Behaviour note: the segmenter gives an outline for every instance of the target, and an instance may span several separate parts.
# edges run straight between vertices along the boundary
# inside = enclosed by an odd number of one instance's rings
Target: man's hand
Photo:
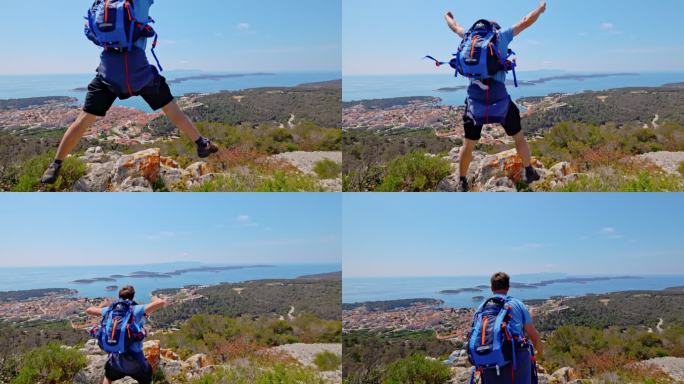
[[[546,10],[546,1],[542,1],[540,4],[539,8],[539,12],[542,13],[544,13]]]
[[[450,29],[454,32],[461,37],[463,37],[465,33],[465,31],[463,27],[456,21],[452,12],[451,11],[447,11],[444,16],[447,23]]]

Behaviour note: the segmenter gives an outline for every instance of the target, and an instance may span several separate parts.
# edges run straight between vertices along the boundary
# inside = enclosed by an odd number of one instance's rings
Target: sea
[[[225,282],[231,283],[251,280],[272,279],[287,279],[307,275],[341,271],[340,263],[302,264],[285,264],[262,267],[215,271],[191,272],[168,278],[121,278],[113,282],[97,282],[89,284],[77,284],[73,280],[88,279],[113,275],[128,275],[134,272],[143,271],[162,273],[176,270],[209,266],[221,266],[185,262],[173,263],[142,265],[96,266],[40,267],[0,268],[0,291],[12,291],[51,288],[67,288],[77,290],[77,297],[99,298],[115,296],[116,292],[107,291],[105,287],[115,285],[119,287],[130,284],[136,288],[136,298],[140,301],[148,300],[154,290],[165,288],[179,288],[189,285],[213,285]]]
[[[376,278],[343,278],[343,303],[352,303],[419,298],[431,298],[443,300],[445,306],[455,308],[469,308],[478,306],[481,300],[475,300],[474,296],[486,296],[491,293],[486,289],[481,292],[468,292],[457,294],[441,294],[440,291],[475,287],[489,284],[489,276],[457,277],[398,277]],[[684,276],[672,275],[660,276],[643,276],[637,279],[619,279],[581,283],[561,283],[530,289],[511,289],[509,294],[522,300],[545,299],[556,296],[576,296],[633,290],[660,290],[672,287],[684,286]],[[593,277],[559,274],[535,274],[515,276],[514,282],[531,284],[542,281],[572,277]]]
[[[232,91],[250,88],[269,87],[284,87],[295,86],[306,83],[334,80],[342,78],[341,72],[290,72],[286,73],[274,73],[266,75],[251,75],[240,77],[213,79],[195,79],[169,84],[174,95],[181,96],[190,93],[214,93],[222,91]],[[76,88],[85,88],[94,77],[94,73],[86,74],[36,75],[24,75],[16,76],[0,75],[0,99],[9,99],[54,96],[67,96],[77,98],[80,105],[85,99],[86,92]],[[166,71],[161,74],[170,81],[180,78],[205,75],[221,75],[232,74],[228,72],[173,71]],[[118,99],[114,105],[131,107],[147,112],[152,112],[142,98],[134,97],[123,101]]]
[[[356,101],[361,100],[416,96],[432,96],[441,98],[444,105],[463,105],[467,92],[463,90],[449,92],[436,90],[442,88],[464,86],[468,85],[468,81],[462,77],[454,78],[452,69],[442,69],[433,74],[365,76],[343,76],[343,101]],[[684,82],[684,72],[678,72],[658,73],[650,72],[606,77],[586,78],[581,80],[565,79],[551,80],[545,83],[515,88],[511,85],[507,87],[511,97],[515,100],[524,97],[543,96],[553,93],[578,93],[586,90],[597,91],[615,88],[642,86],[659,86],[669,83]],[[549,71],[537,71],[518,72],[518,81],[530,81],[542,78],[565,75],[586,75],[590,73],[582,72]]]

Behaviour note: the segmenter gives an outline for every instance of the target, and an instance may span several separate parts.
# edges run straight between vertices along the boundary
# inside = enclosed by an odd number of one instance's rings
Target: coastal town
[[[18,134],[32,134],[39,132],[66,128],[75,121],[81,111],[76,99],[64,97],[57,97],[50,99],[42,100],[34,105],[29,104],[13,108],[0,108],[0,126],[3,131],[8,131]],[[96,122],[84,135],[88,137],[124,145],[139,144],[148,144],[160,139],[154,135],[148,128],[149,123],[163,115],[162,111],[151,113],[144,112],[134,108],[118,106],[113,106],[104,118],[99,118]],[[179,98],[180,107],[191,107],[196,106],[193,96]]]
[[[78,297],[78,291],[69,289],[37,290],[41,293],[34,295],[28,294],[32,291],[25,291],[26,299],[0,300],[0,322],[15,323],[27,323],[39,321],[69,321],[74,328],[81,328],[89,324],[90,319],[85,315],[85,310],[92,306],[100,306],[105,300],[110,301],[116,294],[111,288],[116,286],[111,286],[106,289],[109,293],[103,294],[103,296],[112,296],[108,298],[90,298]],[[161,290],[154,293],[155,297],[167,300],[171,305],[199,299],[204,297],[196,292],[202,286],[190,286],[178,289]]]
[[[429,302],[416,302],[409,305],[385,310],[370,310],[365,304],[350,310],[343,310],[343,330],[348,331],[362,330],[379,331],[398,331],[407,330],[411,331],[428,330],[435,331],[441,338],[448,339],[464,340],[472,322],[473,309],[463,309],[448,308]]]
[[[343,108],[343,129],[348,130],[370,130],[388,134],[398,130],[432,130],[436,136],[444,138],[463,138],[464,134],[462,117],[465,110],[463,106],[457,106],[442,105],[440,98],[411,98],[397,103],[392,103],[390,98],[386,105],[377,106],[369,105],[369,102],[352,102]],[[502,145],[514,143],[512,138],[508,137],[500,124],[489,124],[484,126],[480,143],[487,145]]]

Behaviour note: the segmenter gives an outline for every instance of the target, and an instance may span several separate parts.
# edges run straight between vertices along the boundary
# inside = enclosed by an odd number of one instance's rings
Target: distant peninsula
[[[608,73],[604,74],[573,74],[563,75],[544,77],[533,80],[518,80],[518,86],[532,86],[556,80],[569,80],[582,81],[588,79],[621,76],[639,76],[639,73]],[[454,92],[466,89],[469,86],[463,85],[464,86],[446,87],[437,89],[436,91],[443,92]],[[509,85],[514,85],[513,81],[507,79],[506,84]],[[681,84],[670,84],[666,86],[677,86]]]
[[[19,301],[31,299],[35,299],[52,296],[62,296],[75,295],[79,292],[73,289],[61,288],[50,288],[46,289],[36,289],[17,291],[10,291],[0,292],[0,303],[4,302]]]
[[[302,279],[323,280],[340,280],[342,277],[342,271],[338,271],[336,272],[323,273],[319,274],[305,275],[297,277],[297,279]]]
[[[236,78],[256,76],[273,76],[276,74],[270,73],[250,73],[246,74],[207,74],[191,76],[175,78],[167,82],[173,84],[181,83],[186,81],[199,80],[218,80],[230,78]]]
[[[439,291],[439,293],[444,294],[458,294],[465,293],[480,292],[483,290],[479,288],[461,288],[459,289],[452,289]]]
[[[419,305],[434,306],[439,306],[444,304],[443,300],[428,298],[418,298],[414,299],[404,299],[396,300],[378,301],[354,303],[343,303],[343,310],[351,310],[362,307],[366,307],[367,310],[372,312],[379,311],[387,311],[406,308]]]
[[[193,268],[181,269],[168,272],[135,271],[127,275],[115,274],[108,277],[99,277],[75,280],[71,283],[78,284],[91,284],[99,282],[114,282],[119,279],[130,278],[136,279],[145,278],[162,278],[164,279],[188,273],[197,272],[217,272],[221,271],[251,268],[267,268],[274,267],[271,265],[253,265],[249,266],[205,266]]]

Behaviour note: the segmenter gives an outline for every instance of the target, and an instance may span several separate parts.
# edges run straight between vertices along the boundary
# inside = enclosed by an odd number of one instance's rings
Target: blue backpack
[[[473,80],[484,80],[492,78],[500,71],[513,72],[514,82],[516,87],[518,86],[516,72],[515,74],[516,63],[515,59],[510,58],[516,54],[509,49],[506,58],[501,56],[498,44],[499,32],[500,27],[495,23],[485,20],[479,20],[466,32],[457,52],[453,56],[452,60],[448,62],[442,62],[429,55],[424,57],[434,61],[438,67],[442,65],[449,64],[455,71],[456,77],[459,74]]]
[[[130,347],[133,342],[142,342],[146,336],[145,330],[136,323],[134,312],[135,302],[128,300],[118,300],[110,305],[105,312],[99,328],[94,329],[91,333],[93,337],[97,338],[100,347],[104,352],[119,354],[130,352]]]
[[[154,38],[151,51],[159,69],[163,71],[155,52],[158,36],[150,24],[155,22],[151,17],[143,21],[136,19],[134,0],[96,0],[88,11],[84,32],[87,38],[96,45],[107,50],[115,50],[128,51],[132,50],[135,42],[141,38]]]
[[[516,340],[522,340],[522,335],[513,335],[508,328],[508,324],[512,316],[510,303],[508,297],[495,296],[486,300],[478,309],[474,315],[468,346],[468,354],[470,361],[475,367],[475,371],[487,369],[496,369],[498,373],[500,369],[512,363],[514,371],[516,367],[514,345]]]

